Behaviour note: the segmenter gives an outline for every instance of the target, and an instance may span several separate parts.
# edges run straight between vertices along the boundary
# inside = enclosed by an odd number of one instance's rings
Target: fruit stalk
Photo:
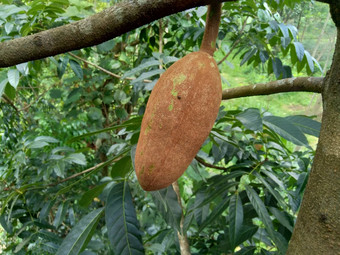
[[[208,9],[206,21],[206,25],[203,38],[201,45],[200,50],[206,52],[212,56],[213,56],[214,52],[216,49],[216,41],[218,34],[219,30],[220,20],[222,9],[222,3],[214,3],[210,5],[209,4]]]

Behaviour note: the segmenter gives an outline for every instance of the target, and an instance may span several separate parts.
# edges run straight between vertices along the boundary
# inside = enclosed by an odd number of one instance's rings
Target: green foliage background
[[[0,252],[8,254],[179,254],[178,231],[187,234],[193,254],[284,254],[293,229],[294,223],[314,155],[313,147],[319,133],[320,123],[309,117],[298,115],[296,105],[308,106],[315,96],[305,93],[224,101],[214,127],[197,156],[179,181],[181,205],[172,187],[155,192],[144,192],[138,184],[133,169],[135,147],[137,143],[141,121],[149,95],[160,74],[174,62],[189,52],[198,50],[204,31],[206,7],[199,7],[154,22],[97,46],[0,70],[0,94],[4,100],[0,102],[0,222],[3,229],[0,233]],[[218,62],[229,52],[229,57],[219,65],[225,88],[301,75],[321,75],[327,64],[328,55],[320,52],[317,59],[308,52],[314,52],[313,31],[321,28],[328,11],[321,5],[315,6],[308,1],[266,1],[244,0],[236,3],[225,3],[215,58]],[[28,1],[4,0],[0,5],[0,41],[10,40],[78,20],[110,6],[120,1],[90,1],[68,0]],[[319,48],[323,49],[334,31],[327,23]],[[308,25],[316,12],[321,21],[312,26]],[[100,71],[99,66],[112,73]]]

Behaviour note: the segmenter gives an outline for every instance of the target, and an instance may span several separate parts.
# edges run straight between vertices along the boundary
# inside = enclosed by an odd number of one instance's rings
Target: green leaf
[[[94,107],[90,107],[87,113],[87,114],[90,119],[96,121],[94,120],[99,120],[103,117],[102,112],[99,108]]]
[[[28,62],[24,63],[23,63],[16,65],[17,70],[23,75],[27,75],[29,71],[28,64]]]
[[[164,189],[159,190],[150,192],[153,198],[153,200],[157,208],[161,213],[163,217],[167,223],[168,224],[177,230],[180,231],[180,222],[182,214],[182,210],[178,202],[177,197],[177,196],[171,185],[170,186]]]
[[[47,142],[41,141],[33,141],[29,143],[28,142],[27,148],[31,149],[35,149],[42,148],[49,145]]]
[[[319,137],[321,127],[321,123],[310,118],[306,116],[298,115],[294,116],[289,116],[284,118],[288,120],[288,121],[292,123],[304,133],[310,135],[317,137]]]
[[[59,206],[54,219],[54,220],[53,224],[57,229],[60,224],[61,224],[64,219],[68,208],[68,204],[67,202],[65,203],[61,202]]]
[[[114,40],[111,40],[107,41],[96,46],[98,50],[99,53],[104,53],[112,50],[115,45],[115,41]]]
[[[111,245],[114,250],[115,254],[124,255],[133,255],[144,254],[144,250],[142,242],[141,234],[139,228],[139,222],[138,222],[129,187],[127,181],[125,181],[114,185],[110,191],[107,199],[107,203],[105,209],[105,218],[109,240]]]
[[[300,62],[299,60],[297,63],[297,71],[298,73],[302,71],[304,67],[307,63],[307,61],[305,57],[304,57],[302,61]]]
[[[134,75],[142,70],[152,66],[157,66],[161,63],[159,61],[154,59],[155,58],[151,58],[150,60],[144,62],[137,67],[125,73],[122,78],[123,79],[130,76]]]
[[[299,42],[293,42],[293,43],[295,50],[295,54],[298,60],[301,62],[304,56],[305,52],[303,44]]]
[[[313,62],[316,64],[320,71],[321,72],[323,73],[324,71],[320,65],[320,64],[313,56],[312,58]]]
[[[8,81],[7,77],[6,79],[3,79],[0,83],[0,97],[1,97],[5,90],[6,86],[8,82]]]
[[[251,239],[253,235],[257,232],[258,228],[257,226],[253,225],[250,226],[246,225],[242,225],[242,226],[238,234],[238,237],[235,242],[235,246],[236,244],[237,246],[241,244],[247,240]]]
[[[261,115],[259,109],[255,108],[250,108],[240,113],[235,116],[247,129],[254,131],[262,131],[263,127]]]
[[[283,66],[283,77],[282,77],[283,79],[288,78],[289,78],[293,77],[292,70],[290,66],[284,65]]]
[[[204,222],[202,222],[199,228],[198,232],[200,232],[207,226],[218,219],[219,216],[226,210],[229,205],[229,203],[230,197],[226,197],[214,208],[210,214],[206,219]]]
[[[127,128],[127,130],[135,130],[139,128],[140,128],[143,116],[138,116],[136,117],[130,118],[130,119],[126,121],[122,124],[107,128],[98,130],[93,132],[91,132],[78,136],[74,137],[68,141],[68,143],[73,142],[80,139],[90,136],[96,135],[104,132],[108,132],[114,130],[122,128]]]
[[[273,66],[273,70],[275,75],[277,79],[279,79],[283,71],[283,66],[282,62],[279,58],[275,57],[273,63],[272,61]]]
[[[79,201],[79,205],[83,207],[88,207],[93,202],[94,198],[98,197],[102,192],[105,187],[106,187],[108,183],[104,183],[102,184],[97,186],[92,189],[89,190],[84,193]]]
[[[304,54],[306,58],[309,69],[309,70],[312,74],[314,71],[314,62],[312,57],[309,52],[305,50],[304,53]]]
[[[291,39],[290,37],[281,37],[281,45],[283,48],[284,49],[288,48],[286,47],[289,46]]]
[[[284,38],[285,37],[289,37],[289,35],[288,28],[285,24],[281,23],[279,24],[278,25],[278,26]]]
[[[98,208],[88,214],[82,218],[70,232],[63,241],[58,250],[56,255],[76,255],[85,249],[92,236],[102,214],[105,208]]]
[[[55,200],[50,200],[46,202],[45,203],[40,212],[39,216],[39,220],[43,221],[48,215],[51,209],[55,202]]]
[[[56,175],[60,177],[64,178],[65,174],[65,163],[64,161],[60,159],[56,159],[54,163],[51,164],[51,167]],[[63,156],[55,155],[53,156],[55,157],[59,157],[64,158]]]
[[[272,187],[257,171],[254,171],[253,173],[257,178],[266,188],[275,198],[279,204],[280,204],[282,208],[287,209],[287,205],[284,199],[279,192],[275,190],[276,189]]]
[[[0,215],[0,223],[3,228],[7,233],[11,235],[13,232],[13,228],[11,223],[7,219],[8,216],[2,215]]]
[[[269,128],[288,141],[289,141],[297,145],[309,147],[308,141],[304,134],[292,123],[286,119],[282,117],[274,116],[265,116],[263,119],[263,123]]]
[[[65,57],[58,60],[57,70],[57,73],[59,78],[63,78],[62,77],[64,74],[66,70],[67,65],[69,61],[69,58],[67,57]]]
[[[123,120],[127,119],[129,115],[128,115],[127,111],[123,108],[121,107],[117,107],[115,110],[115,112],[118,118]]]
[[[56,253],[59,246],[59,245],[52,242],[44,242],[39,244],[42,250],[43,250],[49,253],[50,254],[54,254]]]
[[[9,71],[8,69],[7,75],[8,81],[11,86],[16,89],[19,83],[20,77],[19,71],[16,69],[10,69]]]
[[[74,163],[80,165],[85,165],[87,164],[86,159],[84,155],[85,154],[79,153],[73,153],[64,158],[70,163]]]
[[[206,219],[209,213],[209,204],[205,204],[204,206],[198,206],[200,207],[196,206],[199,205],[205,200],[205,196],[208,195],[204,191],[200,190],[196,195],[195,201],[194,203],[195,207],[194,214],[197,224],[200,228],[201,225]]]
[[[39,136],[35,138],[34,141],[40,141],[48,143],[57,143],[60,141],[52,137],[48,136]]]
[[[71,67],[71,68],[78,78],[79,77],[81,79],[83,79],[83,71],[80,65],[77,61],[71,59],[69,62]]]
[[[262,63],[264,63],[269,59],[269,55],[267,51],[263,50],[259,52],[259,56]]]
[[[277,208],[273,207],[269,207],[269,209],[271,212],[281,224],[285,227],[292,233],[293,231],[292,217],[284,211],[281,211]]]
[[[248,197],[250,201],[264,225],[269,235],[274,242],[278,248],[280,254],[285,254],[288,244],[288,242],[281,237],[275,230],[271,219],[269,214],[264,204],[261,199],[258,195],[255,190],[253,190],[249,185],[245,186]]]
[[[253,55],[257,53],[257,49],[255,48],[253,48],[251,49],[245,53],[241,62],[240,65],[241,66],[249,60],[250,60],[250,59]]]
[[[134,83],[140,82],[146,79],[148,79],[156,75],[162,74],[165,70],[163,69],[155,69],[157,70],[153,70],[148,72],[143,73],[137,78],[131,81],[131,84],[136,84]]]
[[[14,253],[18,253],[21,250],[28,244],[29,244],[31,239],[33,238],[34,234],[32,234],[23,240],[21,240],[21,241],[16,247],[14,251]]]
[[[111,177],[114,178],[119,176],[124,178],[127,173],[132,169],[131,166],[132,166],[131,157],[132,156],[128,155],[119,160],[112,166],[111,173]]]
[[[44,240],[51,241],[58,243],[58,244],[61,243],[62,239],[55,233],[54,233],[43,229],[38,232],[38,236],[44,239]],[[56,252],[57,248],[55,251]]]
[[[55,99],[63,97],[62,96],[62,90],[58,89],[51,89],[49,92],[51,98]]]
[[[229,240],[232,251],[236,250],[235,249],[238,245],[235,240],[239,239],[239,237],[243,222],[243,211],[242,202],[238,194],[237,192],[236,194],[232,195],[230,200],[229,213]]]
[[[271,58],[269,58],[267,66],[267,71],[268,75],[272,73],[273,73],[274,69],[273,71],[273,59]]]

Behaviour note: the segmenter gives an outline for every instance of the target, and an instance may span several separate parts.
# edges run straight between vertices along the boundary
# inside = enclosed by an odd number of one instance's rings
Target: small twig
[[[38,97],[37,99],[36,99],[31,103],[22,108],[21,111],[25,111],[29,108],[35,103],[39,101],[41,98],[42,97],[48,92],[48,91],[49,90],[45,91],[39,96]]]
[[[212,164],[206,162],[202,159],[197,156],[195,158],[198,162],[207,167],[208,167],[220,170],[226,171],[229,169],[225,167],[216,166]]]
[[[107,162],[103,162],[101,163],[100,163],[96,165],[81,172],[75,174],[59,181],[54,183],[49,184],[48,186],[55,186],[59,184],[63,183],[67,181],[75,178],[79,176],[92,171],[95,170],[105,163]]]
[[[2,97],[6,102],[10,105],[19,113],[20,112],[19,109],[18,109],[7,95],[3,94]]]
[[[178,181],[175,181],[172,185],[173,188],[177,196],[177,199],[180,206],[182,210],[182,213],[180,223],[180,231],[177,231],[178,239],[179,239],[179,243],[181,254],[182,255],[191,255],[189,241],[187,237],[187,234],[183,232],[184,224],[184,208],[182,203],[180,191],[178,183]]]
[[[241,40],[243,33],[244,30],[247,23],[248,17],[246,17],[245,21],[244,21],[241,29],[239,33],[239,38],[233,43],[232,47],[229,51],[217,64],[219,65],[223,63],[229,56],[233,51],[239,43]]]
[[[84,62],[88,64],[89,65],[91,65],[100,70],[113,77],[120,79],[122,79],[122,76],[115,74],[97,65],[82,58],[70,52],[68,52],[68,54],[75,58]],[[127,77],[123,79],[130,80],[134,80],[137,78]],[[153,81],[149,80],[146,79],[142,81],[146,83],[150,83]]]

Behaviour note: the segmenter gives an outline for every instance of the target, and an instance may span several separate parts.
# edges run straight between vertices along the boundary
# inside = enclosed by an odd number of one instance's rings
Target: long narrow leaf
[[[227,197],[224,199],[217,205],[206,219],[200,226],[198,232],[200,232],[207,226],[214,221],[216,221],[221,214],[226,210],[229,205],[229,203],[230,197]]]
[[[292,123],[302,131],[303,133],[311,135],[317,137],[319,137],[319,135],[321,127],[321,123],[310,118],[306,116],[303,116],[298,115],[294,116],[289,116],[284,118],[288,120]]]
[[[239,193],[237,193],[232,196],[230,200],[229,215],[229,237],[230,245],[233,252],[237,245],[235,240],[239,239],[240,233],[241,227],[242,229],[243,219],[243,209],[242,202],[238,194]]]
[[[280,204],[282,208],[287,209],[287,205],[280,193],[273,188],[275,187],[273,187],[256,171],[255,170],[253,174],[257,177],[257,178],[268,190],[275,198],[279,204]]]
[[[309,145],[307,139],[300,129],[298,128],[292,123],[288,120],[284,118],[276,116],[265,116],[263,119],[263,123],[272,130],[281,136],[285,139],[297,145],[309,147]]]
[[[176,193],[175,192],[172,187],[173,186],[170,186],[166,188],[158,191],[151,192],[151,194],[156,205],[158,209],[161,213],[166,222],[177,230],[179,231],[180,229],[180,222],[182,214],[182,210],[178,202]]]
[[[106,132],[118,129],[131,127],[137,129],[141,124],[142,118],[144,117],[140,116],[139,116],[132,118],[122,124],[114,126],[107,128],[102,129],[91,132],[74,137],[67,141],[68,143],[73,142],[77,140],[81,139],[85,137],[91,136],[105,132]]]
[[[280,253],[281,254],[285,254],[288,244],[288,243],[279,233],[275,231],[272,221],[268,212],[264,204],[261,199],[258,195],[255,190],[253,190],[250,186],[246,186],[246,190],[248,197],[250,201],[264,225],[269,235],[278,248]]]
[[[56,254],[57,255],[76,255],[80,253],[85,248],[91,237],[95,228],[96,227],[101,216],[104,208],[100,208],[95,210],[88,214],[79,221],[76,225],[66,237],[60,246]]]
[[[107,199],[107,203],[105,209],[105,219],[107,227],[109,240],[111,245],[115,252],[115,254],[124,255],[133,255],[144,254],[144,249],[142,243],[141,236],[139,228],[139,222],[138,222],[129,187],[128,183],[125,181],[114,185],[110,191]]]
[[[205,198],[208,194],[202,191],[200,191],[196,194],[196,198],[194,203],[195,207],[194,214],[196,221],[199,227],[202,224],[208,215],[209,211],[209,204],[207,204],[203,206],[197,207],[197,205],[201,204],[205,199]]]

